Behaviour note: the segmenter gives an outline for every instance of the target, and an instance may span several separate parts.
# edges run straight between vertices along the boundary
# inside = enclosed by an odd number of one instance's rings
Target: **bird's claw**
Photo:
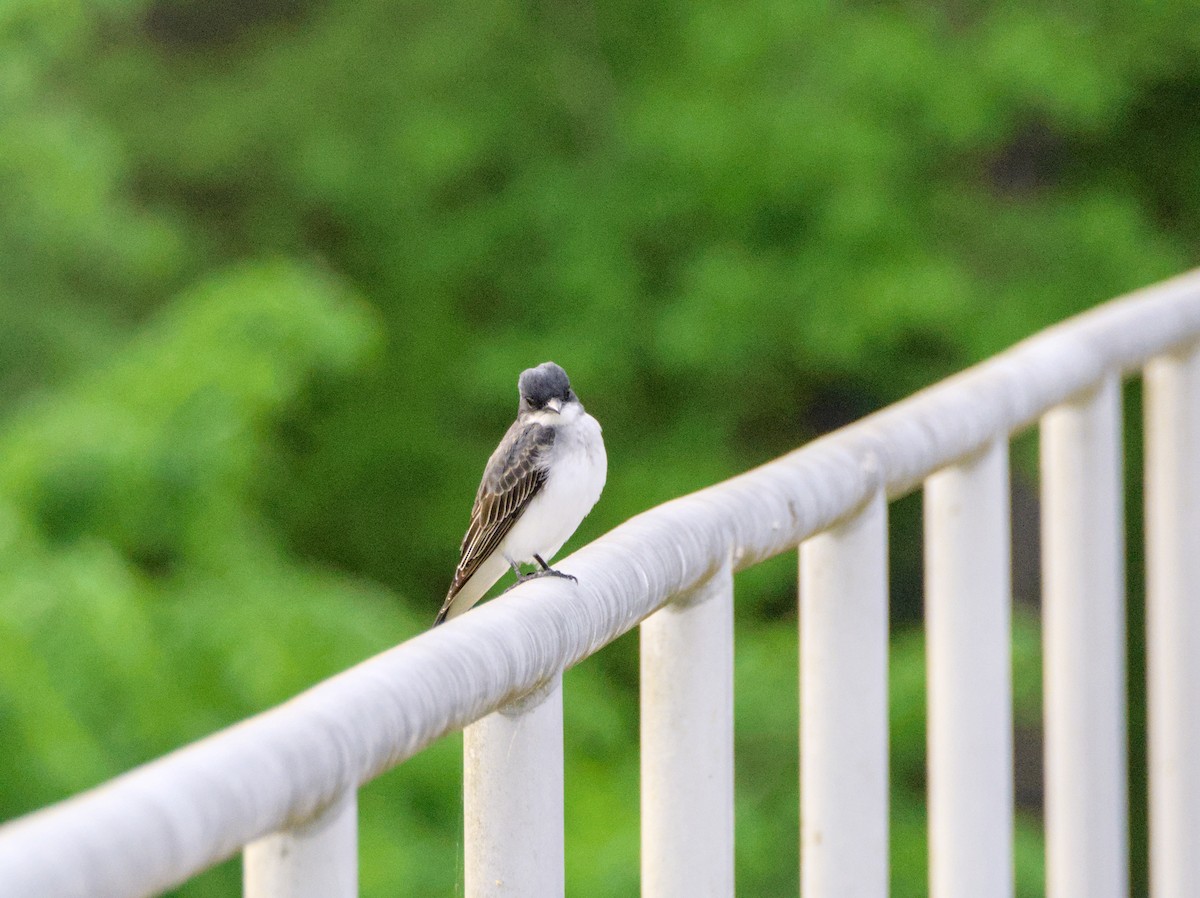
[[[576,583],[578,582],[577,578],[573,575],[547,567],[531,573],[526,573],[515,571],[516,577],[515,582],[503,591],[506,592],[526,582],[548,576],[569,580]]]
[[[547,568],[530,575],[529,579],[548,576],[571,580],[573,582],[579,582],[575,576],[551,568]]]

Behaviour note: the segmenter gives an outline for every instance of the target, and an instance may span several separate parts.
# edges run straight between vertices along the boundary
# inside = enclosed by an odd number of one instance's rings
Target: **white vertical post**
[[[1124,544],[1123,534],[1120,381],[1110,374],[1093,392],[1048,411],[1041,422],[1044,682],[1046,784],[1047,898],[1125,898],[1128,893],[1125,692]]]
[[[732,898],[734,891],[733,690],[733,574],[729,563],[698,589],[671,602],[641,623],[641,757],[642,895],[646,898]]]
[[[979,455],[932,475],[925,484],[924,528],[928,697],[928,762],[930,817],[930,885],[932,898],[1010,898],[1013,894],[1013,792],[1010,651],[1010,550],[1008,444],[1005,436]]]
[[[243,857],[243,889],[245,898],[354,898],[358,893],[357,822],[357,793],[352,789],[311,820],[291,829],[264,837],[246,846]]]
[[[469,898],[498,898],[505,895],[520,898],[561,898],[564,894],[563,743],[561,674],[555,676],[550,682],[524,698],[472,724],[464,730],[465,895]]]
[[[888,636],[886,503],[881,490],[854,516],[803,543],[800,550],[801,806],[801,894],[806,898],[884,898],[888,891],[888,755],[887,678]]]
[[[1151,892],[1156,898],[1190,898],[1200,894],[1200,346],[1152,361],[1145,370],[1147,627],[1150,806],[1150,858]]]

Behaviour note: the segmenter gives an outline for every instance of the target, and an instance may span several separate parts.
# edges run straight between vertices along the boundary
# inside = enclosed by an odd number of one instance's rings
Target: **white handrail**
[[[734,894],[734,816],[733,573],[728,563],[700,587],[646,620],[640,630],[641,778],[641,866],[643,898],[714,898]]]
[[[876,491],[866,505],[847,519],[801,544],[799,565],[800,675],[801,892],[806,896],[849,898],[886,898],[889,878],[888,832],[888,628],[887,507],[882,491]]]
[[[556,676],[534,692],[466,728],[463,742],[464,784],[464,893],[472,898],[562,896],[565,891],[563,781],[563,705],[561,676]]]
[[[1043,615],[1045,739],[1047,898],[1083,895],[1096,898],[1122,898],[1128,894],[1128,850],[1125,704],[1125,581],[1121,433],[1121,393],[1117,375],[1107,376],[1093,391],[1049,411],[1041,424]]]
[[[925,610],[928,699],[928,784],[931,898],[1012,898],[1014,799],[1012,736],[1010,498],[1008,441],[1004,437],[979,454],[936,473],[926,481],[924,500]]]
[[[1200,650],[1200,551],[1196,541],[1200,528],[1200,344],[1194,344],[1183,351],[1153,360],[1146,370],[1145,435],[1147,708],[1149,737],[1149,806],[1151,894],[1158,898],[1189,898],[1200,885],[1200,763]]]
[[[243,868],[243,898],[354,898],[358,893],[357,838],[357,792],[351,791],[315,817],[293,828],[268,835],[246,846]]]
[[[580,582],[541,579],[322,683],[291,701],[89,791],[0,828],[0,882],[12,896],[135,896],[167,889],[262,837],[301,824],[351,791],[449,732],[456,731],[548,681],[619,636],[673,597],[689,592],[716,574],[728,558],[736,571],[791,548],[845,518],[882,488],[890,498],[910,492],[935,471],[967,457],[1089,388],[1200,337],[1200,272],[1193,272],[1103,306],[1057,326],[974,368],[755,470],[638,515],[561,562]]]

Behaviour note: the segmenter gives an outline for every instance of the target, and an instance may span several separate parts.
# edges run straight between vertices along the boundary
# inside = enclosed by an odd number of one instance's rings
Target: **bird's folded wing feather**
[[[461,546],[461,557],[447,599],[452,599],[479,567],[495,550],[546,481],[545,458],[554,440],[554,429],[538,424],[518,422],[513,425],[489,460],[473,506],[470,524]]]

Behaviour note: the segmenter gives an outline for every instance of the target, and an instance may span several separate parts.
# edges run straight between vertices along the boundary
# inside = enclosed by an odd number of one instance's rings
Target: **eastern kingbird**
[[[461,557],[445,601],[433,626],[469,610],[509,568],[519,581],[547,575],[574,578],[549,567],[547,563],[564,544],[598,500],[606,480],[607,460],[599,423],[583,409],[564,370],[552,361],[521,372],[518,384],[520,398],[517,418],[489,459],[473,506],[470,524],[461,546]],[[538,572],[522,574],[519,564],[537,564]]]

